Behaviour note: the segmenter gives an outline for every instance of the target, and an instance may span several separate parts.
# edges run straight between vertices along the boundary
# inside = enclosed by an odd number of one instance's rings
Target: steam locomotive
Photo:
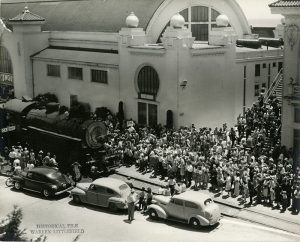
[[[42,150],[56,155],[60,168],[66,173],[74,162],[79,162],[83,167],[93,156],[96,166],[103,166],[107,159],[105,151],[103,147],[107,132],[106,125],[102,122],[97,120],[91,119],[89,109],[80,113],[82,115],[69,115],[72,113],[62,109],[58,103],[48,103],[45,105],[40,105],[40,103],[33,101],[26,102],[18,99],[12,99],[3,104],[1,111],[2,121],[2,126],[11,127],[12,132],[2,132],[2,138],[6,145],[12,145],[18,142],[28,145],[37,151]]]

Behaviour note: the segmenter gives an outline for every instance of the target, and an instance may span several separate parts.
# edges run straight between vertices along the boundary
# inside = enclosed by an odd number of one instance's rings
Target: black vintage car
[[[72,183],[70,179],[59,171],[53,168],[44,166],[42,167],[36,167],[31,170],[23,172],[18,175],[14,175],[12,178],[14,184],[14,188],[18,190],[24,189],[40,193],[47,198],[51,196],[58,195],[66,192],[72,189]]]

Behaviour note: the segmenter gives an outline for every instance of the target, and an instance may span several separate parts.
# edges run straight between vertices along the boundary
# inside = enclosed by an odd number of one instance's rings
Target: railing
[[[265,94],[264,98],[264,102],[267,102],[269,98],[274,92],[282,80],[283,76],[283,69],[279,69],[281,70],[279,71],[271,85]]]

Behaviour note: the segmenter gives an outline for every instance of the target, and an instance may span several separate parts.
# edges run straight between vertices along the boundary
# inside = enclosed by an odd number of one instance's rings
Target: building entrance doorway
[[[146,125],[153,126],[157,125],[157,105],[148,103],[140,102],[138,102],[138,123],[142,125]]]
[[[142,125],[146,125],[153,126],[157,125],[158,115],[157,109],[156,98],[159,88],[159,78],[158,74],[155,69],[151,66],[143,66],[139,71],[137,77],[137,82],[138,100],[139,98],[138,104],[138,108],[137,112],[138,116],[138,123]]]

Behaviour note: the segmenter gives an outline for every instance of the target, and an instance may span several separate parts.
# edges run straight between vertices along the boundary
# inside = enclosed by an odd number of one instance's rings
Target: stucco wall
[[[56,94],[61,104],[66,106],[70,106],[70,95],[78,95],[78,101],[89,103],[93,111],[98,107],[108,107],[112,112],[116,112],[118,107],[119,93],[119,72],[117,68],[99,68],[81,65],[72,63],[73,64],[51,62],[36,60],[34,62],[35,87],[36,94],[40,94],[48,92]],[[91,69],[99,69],[108,71],[108,84],[106,84],[91,82]],[[68,66],[83,68],[83,80],[78,80],[68,79]],[[47,64],[60,64],[61,77],[51,77],[47,76]]]
[[[137,108],[138,96],[137,89],[135,85],[135,79],[141,66],[145,65],[149,65],[155,68],[159,76],[160,82],[160,89],[155,103],[158,105],[158,123],[165,125],[167,110],[172,110],[174,115],[174,123],[177,127],[189,125],[193,123],[198,127],[206,126],[211,127],[219,126],[226,122],[232,125],[235,119],[235,81],[236,71],[234,58],[235,58],[234,46],[222,48],[217,48],[210,50],[194,50],[187,48],[170,48],[166,50],[162,50],[160,54],[151,54],[151,50],[143,49],[145,50],[131,48],[121,47],[120,52],[121,99],[125,102],[125,113],[127,118],[130,114],[132,118],[137,119]],[[183,89],[180,85],[181,80],[187,80],[187,86]],[[152,103],[150,100],[145,102]]]
[[[143,66],[148,65],[152,66],[158,73],[160,81],[159,91],[155,102],[147,101],[147,103],[153,103],[158,105],[158,123],[165,125],[166,121],[166,114],[167,110],[172,110],[174,113],[177,109],[177,78],[176,65],[177,53],[170,51],[167,52],[163,51],[159,54],[152,54],[147,51],[135,51],[124,47],[120,49],[120,69],[121,83],[120,87],[121,93],[121,100],[124,101],[124,109],[126,118],[131,118],[137,120],[138,88],[137,90],[136,81],[138,72]],[[174,123],[178,122],[176,116],[174,116]],[[142,99],[141,102],[145,102]]]
[[[14,83],[15,97],[20,98],[25,95],[33,97],[33,89],[32,70],[32,66],[30,56],[43,49],[48,46],[48,39],[49,33],[45,32],[5,32],[3,36],[2,43],[3,46],[6,47],[10,55],[13,67]],[[23,27],[26,28],[26,26]]]

